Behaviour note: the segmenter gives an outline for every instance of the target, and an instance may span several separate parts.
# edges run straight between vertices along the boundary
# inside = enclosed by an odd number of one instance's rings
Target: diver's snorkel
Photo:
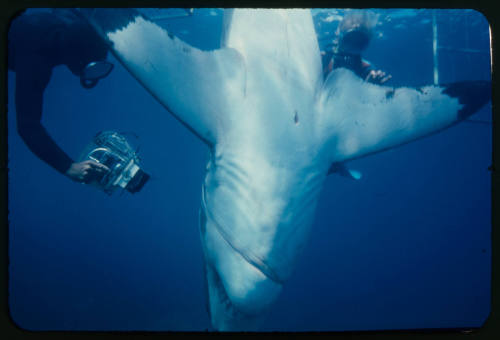
[[[100,79],[107,77],[112,70],[114,66],[112,63],[105,61],[95,61],[87,64],[81,73],[80,78],[80,82],[83,87],[87,89],[90,89],[94,87]]]

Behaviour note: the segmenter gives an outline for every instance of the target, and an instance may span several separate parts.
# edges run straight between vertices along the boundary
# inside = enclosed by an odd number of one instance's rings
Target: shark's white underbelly
[[[217,231],[230,245],[233,249],[270,279],[278,283],[284,282],[290,275],[296,258],[305,244],[312,222],[317,201],[325,174],[308,165],[302,168],[284,167],[280,164],[274,164],[272,160],[261,158],[246,159],[239,156],[237,150],[228,155],[220,154],[211,159],[203,187],[202,207],[207,219],[216,227]]]

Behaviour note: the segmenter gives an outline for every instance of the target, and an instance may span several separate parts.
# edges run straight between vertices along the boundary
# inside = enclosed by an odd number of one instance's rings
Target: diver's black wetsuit
[[[327,52],[322,56],[322,60],[325,70],[324,74],[327,74],[334,69],[343,67],[348,69],[354,72],[358,76],[363,79],[367,79],[366,78],[372,69],[370,64],[362,59],[359,54],[335,53],[331,52]]]
[[[84,67],[96,53],[87,50],[93,43],[82,43],[83,34],[89,34],[89,28],[86,23],[49,12],[41,12],[37,13],[24,14],[13,20],[9,31],[8,62],[9,70],[15,71],[16,77],[15,99],[17,118],[17,130],[23,140],[33,153],[61,173],[66,173],[73,161],[54,141],[41,123],[44,91],[51,77],[53,67],[58,65],[65,64],[73,71]],[[77,44],[83,44],[83,48]]]

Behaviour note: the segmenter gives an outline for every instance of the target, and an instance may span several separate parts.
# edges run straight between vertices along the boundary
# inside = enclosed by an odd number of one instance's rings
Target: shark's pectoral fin
[[[441,85],[444,89],[443,94],[453,98],[457,98],[462,106],[457,115],[457,120],[464,120],[466,119],[475,113],[486,103],[491,100],[491,82],[487,81],[464,81]]]
[[[342,162],[361,157],[395,147],[437,132],[451,126],[473,114],[491,99],[491,83],[486,81],[469,81],[440,86],[426,86],[418,89],[402,87],[392,88],[376,85],[365,82],[346,69],[336,69],[328,78],[319,97],[319,108],[322,130],[332,150],[332,158],[334,162]]]
[[[231,103],[244,97],[245,75],[244,60],[235,49],[225,48],[213,51],[202,51],[183,42],[155,23],[149,20],[133,9],[80,9],[84,16],[105,40],[109,43],[114,54],[139,82],[179,120],[203,140],[209,144],[213,144],[221,130],[228,124]]]
[[[348,168],[345,164],[341,163],[335,163],[333,164],[332,164],[328,172],[328,175],[335,174],[355,180],[357,180],[361,179],[362,175],[363,174],[359,171],[351,169]]]

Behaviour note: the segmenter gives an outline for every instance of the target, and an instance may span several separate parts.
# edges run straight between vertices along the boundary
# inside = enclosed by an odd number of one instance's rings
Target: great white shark
[[[110,46],[115,55],[135,78],[183,124],[203,141],[211,151],[202,188],[200,216],[200,235],[204,255],[209,311],[212,326],[218,330],[256,330],[279,295],[307,241],[321,189],[328,175],[334,172],[354,178],[360,177],[346,168],[345,162],[389,149],[441,131],[469,117],[490,100],[491,87],[488,81],[470,81],[437,86],[391,88],[367,83],[346,69],[337,69],[323,80],[319,47],[310,10],[300,9],[237,9],[225,11],[221,48],[211,51],[202,51],[185,43],[133,9],[80,9],[81,13]]]

